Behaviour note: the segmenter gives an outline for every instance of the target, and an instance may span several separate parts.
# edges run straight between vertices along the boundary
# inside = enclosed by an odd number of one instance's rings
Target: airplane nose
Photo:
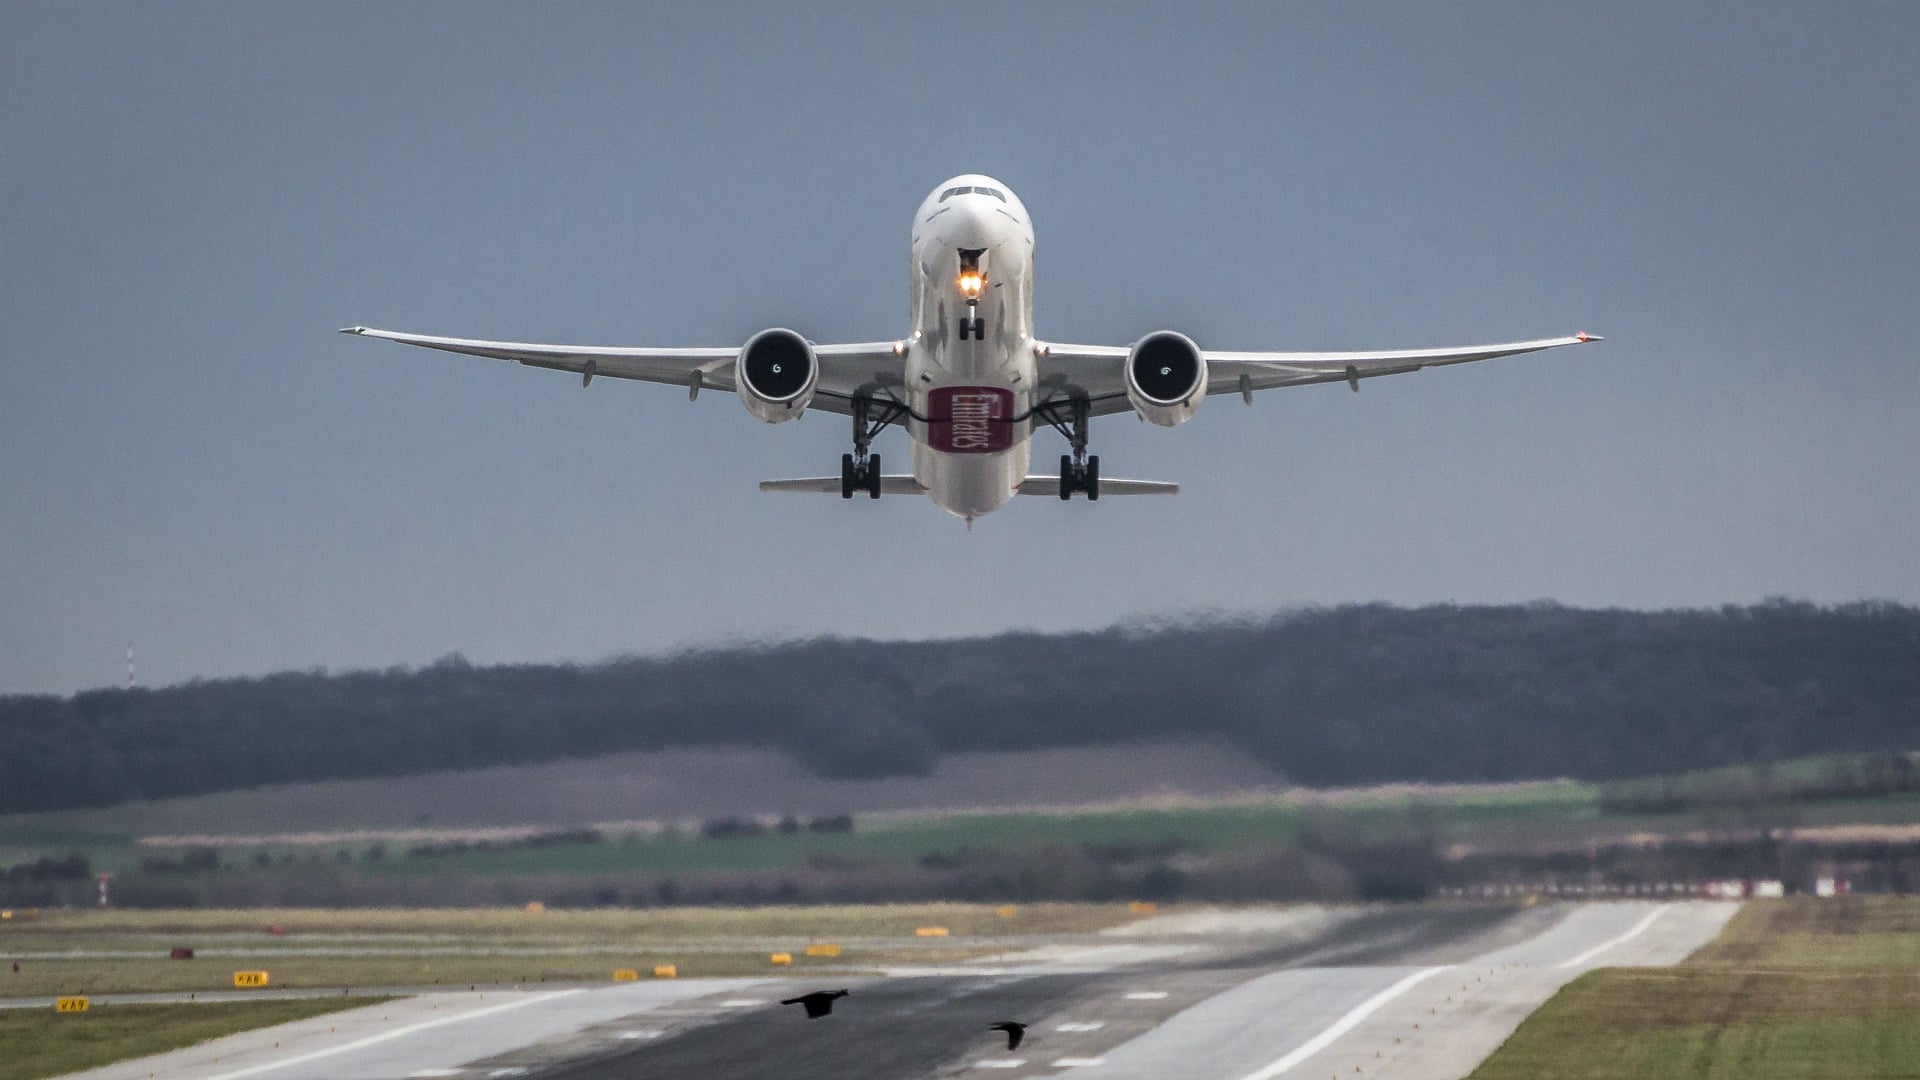
[[[966,197],[942,218],[946,225],[945,238],[949,246],[965,248],[989,248],[999,240],[997,224],[1000,220],[990,207],[975,205],[976,198]]]

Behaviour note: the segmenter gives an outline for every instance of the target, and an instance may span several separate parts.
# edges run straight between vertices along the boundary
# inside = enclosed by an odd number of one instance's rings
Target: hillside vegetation
[[[1649,613],[1550,606],[1397,608],[1365,605],[1292,614],[1269,621],[913,643],[825,640],[576,665],[472,666],[456,658],[419,670],[293,673],[156,688],[0,699],[0,813],[80,807],[305,780],[398,775],[676,747],[748,746],[783,751],[825,777],[922,775],[950,751],[1081,746],[1202,735],[1227,741],[1300,784],[1337,785],[1394,780],[1471,781],[1563,776],[1601,780],[1829,752],[1907,750],[1920,726],[1920,610],[1882,603],[1835,607],[1776,602],[1753,607]]]

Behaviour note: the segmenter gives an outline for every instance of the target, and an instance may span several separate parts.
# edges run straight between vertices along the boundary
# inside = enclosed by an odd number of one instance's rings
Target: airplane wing
[[[340,332],[416,346],[582,374],[584,386],[597,376],[645,381],[688,387],[693,396],[706,387],[733,393],[738,347],[679,348],[583,346],[478,340],[413,334],[355,326]],[[821,370],[811,409],[851,415],[851,399],[858,393],[875,394],[880,388],[900,386],[902,366],[894,341],[814,346]]]
[[[1255,391],[1317,383],[1348,382],[1356,392],[1361,379],[1513,355],[1602,340],[1599,336],[1582,333],[1564,337],[1453,348],[1342,352],[1256,352],[1201,350],[1208,369],[1208,394],[1240,393],[1249,399]],[[1128,411],[1124,366],[1130,347],[1047,344],[1038,362],[1038,383],[1056,399],[1085,395],[1093,417]]]

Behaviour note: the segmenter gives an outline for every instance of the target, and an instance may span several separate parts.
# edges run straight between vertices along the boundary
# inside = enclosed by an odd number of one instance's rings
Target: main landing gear
[[[859,396],[854,398],[852,411],[854,452],[842,455],[841,472],[841,492],[843,499],[852,499],[855,493],[863,491],[872,499],[879,499],[882,493],[881,456],[869,452],[872,438],[907,414],[906,408],[896,402],[875,403],[871,397]]]
[[[1060,457],[1059,496],[1062,501],[1069,501],[1075,492],[1083,492],[1090,502],[1099,499],[1100,458],[1086,453],[1089,410],[1087,399],[1077,397],[1068,401],[1037,406],[1034,413],[1068,439],[1072,453]]]

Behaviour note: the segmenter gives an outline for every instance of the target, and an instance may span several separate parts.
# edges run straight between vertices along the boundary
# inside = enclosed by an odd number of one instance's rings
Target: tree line
[[[1177,740],[1200,736],[1226,739],[1298,783],[1329,786],[1394,780],[1481,781],[1563,776],[1604,780],[1824,753],[1912,750],[1920,732],[1920,609],[1880,602],[1828,607],[1776,600],[1755,606],[1649,612],[1575,609],[1556,605],[1395,607],[1364,605],[1290,612],[1270,619],[922,642],[822,639],[577,665],[472,666],[456,656],[417,670],[287,673],[69,696],[0,696],[0,812],[64,809],[306,780],[389,776],[674,747],[759,747],[785,751],[822,776],[925,775],[944,753]]]

